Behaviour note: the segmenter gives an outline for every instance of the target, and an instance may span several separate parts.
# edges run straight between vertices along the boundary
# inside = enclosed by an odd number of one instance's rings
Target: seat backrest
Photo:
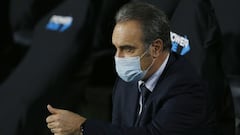
[[[35,0],[10,0],[9,3],[9,17],[11,28],[14,31],[20,31],[26,29],[33,30],[37,23],[46,15],[53,9],[55,8],[65,0],[53,0],[49,1]]]
[[[223,46],[221,39],[221,31],[219,27],[217,18],[212,5],[211,6],[210,0],[194,0],[196,1],[188,0],[181,0],[178,4],[171,18],[171,30],[181,35],[186,36],[189,40],[190,46],[190,50],[185,56],[193,65],[196,69],[200,75],[209,85],[209,100],[212,106],[209,106],[213,115],[216,115],[217,121],[218,130],[221,134],[228,135],[234,135],[235,130],[234,127],[235,120],[234,115],[234,110],[230,88],[227,82],[226,74],[224,72],[221,60],[222,55],[221,50]]]
[[[0,119],[7,122],[0,125],[0,134],[4,134],[13,135],[18,132],[19,122],[24,120],[25,113],[33,103],[47,92],[50,93],[61,93],[62,90],[60,86],[64,86],[64,80],[67,80],[71,74],[76,68],[80,67],[79,61],[86,60],[89,48],[91,48],[91,37],[92,31],[91,26],[94,21],[94,14],[92,11],[89,0],[66,0],[40,20],[40,21],[36,26],[33,33],[33,39],[32,44],[22,61],[3,83],[0,88],[0,106],[6,109],[8,111],[1,111]],[[35,125],[36,127],[31,130],[25,131],[28,132],[36,130],[36,134],[42,127],[46,128],[44,121],[44,117],[48,112],[39,109],[39,117],[32,126]],[[45,102],[41,102],[37,109],[41,108],[45,106]],[[20,115],[14,115],[17,109]],[[38,129],[37,126],[40,126]]]

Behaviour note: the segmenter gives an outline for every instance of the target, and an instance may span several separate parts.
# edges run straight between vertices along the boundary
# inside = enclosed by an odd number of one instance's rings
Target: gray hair
[[[143,32],[143,38],[142,40],[146,47],[150,47],[148,46],[155,40],[159,38],[163,41],[163,48],[164,50],[169,49],[171,48],[170,39],[170,27],[169,22],[165,13],[153,5],[141,2],[130,2],[121,7],[120,9],[117,13],[115,17],[116,24],[117,23],[118,23],[131,20],[134,20],[139,21]]]

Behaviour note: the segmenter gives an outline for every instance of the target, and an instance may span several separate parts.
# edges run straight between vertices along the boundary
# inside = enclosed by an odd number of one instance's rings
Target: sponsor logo
[[[71,16],[67,16],[53,15],[50,19],[47,25],[46,24],[46,29],[54,31],[64,32],[66,30],[72,25],[73,19]]]
[[[190,49],[189,41],[186,36],[184,37],[177,34],[173,32],[170,32],[170,36],[172,44],[172,48],[171,49],[172,51],[177,53],[181,55],[184,55],[191,50]]]

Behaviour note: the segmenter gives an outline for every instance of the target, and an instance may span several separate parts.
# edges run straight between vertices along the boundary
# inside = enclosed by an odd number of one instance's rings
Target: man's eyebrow
[[[127,48],[132,49],[136,48],[132,45],[125,44],[127,45],[122,45],[118,48],[124,49]]]

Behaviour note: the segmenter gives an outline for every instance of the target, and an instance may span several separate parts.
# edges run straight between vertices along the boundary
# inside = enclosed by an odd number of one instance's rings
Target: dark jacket
[[[196,73],[188,62],[182,57],[172,53],[170,56],[169,60],[152,93],[146,102],[145,110],[142,113],[142,118],[138,127],[134,126],[137,115],[138,97],[138,82],[127,83],[120,79],[118,79],[114,88],[113,97],[113,103],[112,124],[105,124],[88,120],[85,124],[84,131],[86,135],[96,135],[100,134],[109,135],[155,135],[196,134],[200,133],[205,135],[208,134],[214,135],[215,119],[208,110],[210,102],[208,102],[209,97],[206,84],[199,79]]]

